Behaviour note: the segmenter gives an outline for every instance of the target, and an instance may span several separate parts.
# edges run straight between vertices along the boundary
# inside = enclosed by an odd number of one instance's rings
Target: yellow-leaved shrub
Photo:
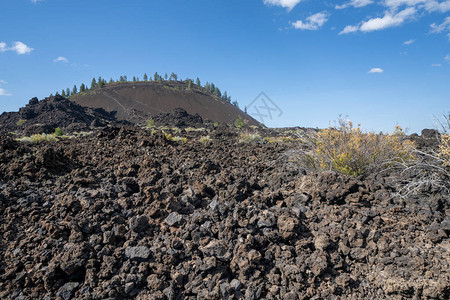
[[[450,134],[442,134],[440,143],[438,153],[439,158],[443,161],[443,166],[448,167],[450,167]]]
[[[405,135],[398,125],[392,134],[386,134],[382,135],[371,132],[366,133],[361,130],[360,125],[354,127],[351,121],[346,121],[340,120],[340,126],[327,128],[319,131],[313,140],[313,149],[308,152],[306,159],[302,159],[303,163],[309,164],[309,168],[320,171],[335,171],[346,175],[353,176],[366,175],[384,170],[394,166],[414,159],[413,149],[414,143],[405,139]]]

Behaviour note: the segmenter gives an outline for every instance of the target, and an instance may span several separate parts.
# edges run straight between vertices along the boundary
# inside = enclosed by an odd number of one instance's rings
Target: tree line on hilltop
[[[170,76],[166,73],[164,77],[155,72],[154,77],[149,76],[145,73],[141,81],[139,77],[133,76],[132,80],[128,80],[126,75],[121,76],[116,80],[112,79],[112,78],[108,81],[101,77],[93,78],[89,86],[83,83],[78,88],[75,84],[72,89],[68,88],[62,89],[61,94],[58,90],[55,95],[60,95],[64,97],[70,97],[80,93],[84,93],[89,90],[93,90],[97,88],[101,88],[106,85],[110,84],[128,82],[148,82],[177,81],[181,81],[187,84],[187,90],[191,90],[191,88],[195,86],[196,88],[205,90],[211,93],[227,102],[232,104],[237,107],[239,107],[237,101],[232,101],[230,96],[228,95],[226,91],[222,93],[219,87],[218,87],[213,83],[206,82],[203,86],[198,76],[195,80],[188,78],[184,80],[179,79],[177,74],[172,72]],[[50,96],[54,96],[51,93]]]

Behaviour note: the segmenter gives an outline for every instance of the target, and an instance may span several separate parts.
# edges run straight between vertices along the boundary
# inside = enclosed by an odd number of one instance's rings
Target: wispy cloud
[[[46,0],[31,0],[32,3],[36,3],[41,2]]]
[[[440,33],[444,31],[450,30],[450,16],[449,16],[445,18],[445,19],[442,23],[438,25],[435,23],[434,23],[430,25],[432,34],[433,33]]]
[[[1,88],[0,89],[0,96],[12,96],[12,94],[8,93],[5,89]],[[0,78],[0,86],[6,84],[8,83],[5,80],[1,80]]]
[[[399,26],[408,21],[414,21],[423,16],[430,13],[444,13],[450,11],[450,0],[383,0],[376,3],[384,7],[384,11],[382,17],[370,18],[355,25],[348,25],[338,34],[346,34],[359,31],[364,32],[371,32]],[[362,7],[370,4],[376,1],[370,0],[349,0],[341,5],[337,5],[335,9],[341,9],[349,7]],[[446,17],[445,21],[440,24],[433,23],[431,26],[431,31],[437,33],[450,30],[450,17]]]
[[[12,44],[12,46],[8,47],[8,45],[4,42],[0,42],[0,52],[13,51],[20,55],[27,54],[31,53],[34,49],[28,46],[22,42],[18,41]]]
[[[291,10],[298,4],[303,0],[263,0],[263,2],[265,5],[272,6],[280,6],[289,10]]]
[[[446,61],[450,61],[450,55],[447,54],[444,58]]]
[[[383,73],[384,71],[383,69],[379,68],[373,68],[368,72],[369,74],[376,73]]]
[[[417,11],[414,7],[409,7],[399,12],[394,14],[390,13],[392,12],[387,11],[383,17],[379,18],[373,18],[358,25],[354,26],[349,25],[344,28],[339,34],[345,34],[358,31],[365,32],[369,32],[381,30],[388,28],[393,27],[399,26],[407,20],[414,17]]]
[[[403,43],[405,45],[409,45],[413,44],[416,40],[414,39],[410,39],[412,40],[408,40]]]
[[[321,27],[327,22],[328,18],[328,14],[325,12],[321,12],[310,16],[304,21],[299,20],[293,23],[292,24],[293,27],[297,29],[306,30],[317,30]]]
[[[69,63],[69,60],[66,58],[62,56],[60,56],[58,57],[52,61],[56,63],[60,62],[65,63]]]
[[[440,67],[443,65],[441,64],[433,64],[430,66],[435,67]]]
[[[352,0],[350,1],[345,3],[341,5],[337,5],[336,4],[335,9],[344,9],[348,7],[355,7],[357,8],[366,6],[371,4],[375,2],[371,0]]]
[[[7,91],[2,88],[0,88],[0,96],[11,96],[13,95],[7,92]]]

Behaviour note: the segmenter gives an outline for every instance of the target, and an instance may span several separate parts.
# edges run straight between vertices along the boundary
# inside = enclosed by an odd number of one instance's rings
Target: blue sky
[[[143,73],[152,74],[156,71],[161,74],[174,72],[183,78],[190,77],[213,82],[239,102],[241,108],[249,104],[263,90],[284,113],[265,120],[267,126],[291,126],[326,127],[342,113],[371,131],[391,131],[397,123],[411,132],[434,127],[434,117],[450,111],[450,0],[348,0],[330,1],[308,0],[200,0],[196,1],[174,0],[137,0],[129,1],[107,0],[86,1],[52,0],[0,0],[0,112],[17,110],[35,96],[42,98],[61,89],[90,82],[92,77],[117,78],[121,75],[142,77]]]

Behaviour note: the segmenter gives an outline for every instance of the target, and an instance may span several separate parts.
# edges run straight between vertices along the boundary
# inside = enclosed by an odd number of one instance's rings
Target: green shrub
[[[151,118],[147,121],[146,128],[153,128],[155,127],[155,123],[153,119]]]
[[[56,137],[60,137],[64,135],[64,131],[59,127],[55,128],[55,129],[54,133]]]
[[[234,124],[236,128],[241,128],[245,126],[245,125],[244,121],[240,115],[239,115],[235,121]]]
[[[16,125],[19,126],[23,126],[26,122],[26,120],[25,119],[21,119],[17,121]]]

